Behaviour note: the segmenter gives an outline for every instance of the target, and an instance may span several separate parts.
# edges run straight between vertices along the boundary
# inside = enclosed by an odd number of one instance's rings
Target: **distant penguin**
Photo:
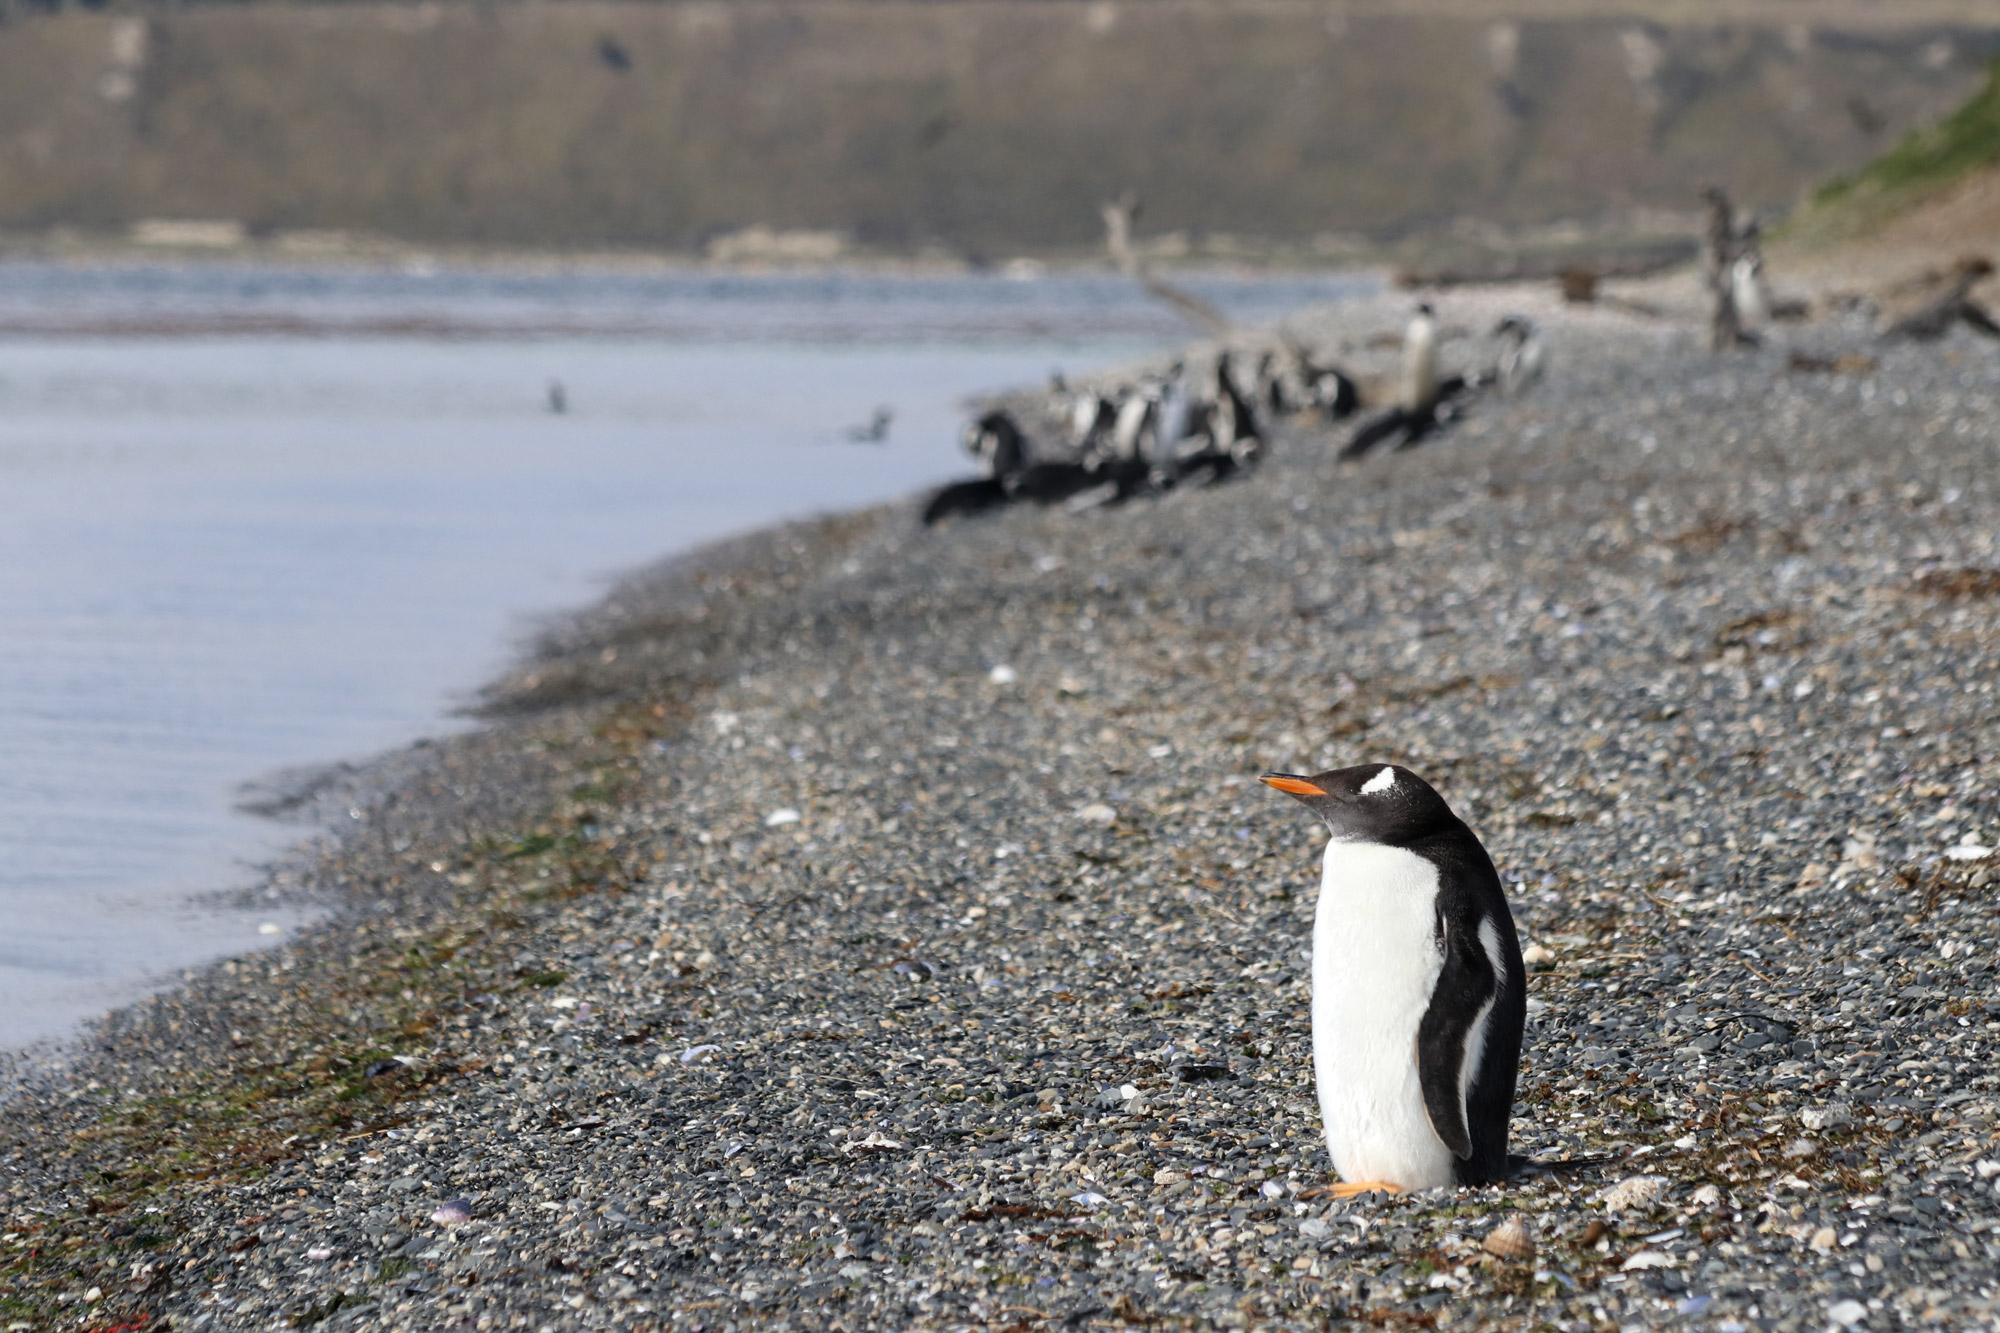
[[[1771,323],[1772,313],[1768,287],[1764,277],[1761,254],[1753,251],[1737,258],[1731,266],[1730,279],[1739,326],[1744,332],[1755,333]]]
[[[1102,448],[1115,426],[1117,408],[1108,396],[1095,390],[1086,389],[1075,393],[1072,397],[1070,415],[1070,430],[1072,443],[1079,453],[1088,454]]]
[[[1427,301],[1418,305],[1404,336],[1398,405],[1413,416],[1428,412],[1436,405],[1438,390],[1438,330],[1433,308]]]
[[[1236,380],[1232,353],[1226,350],[1218,354],[1214,367],[1214,397],[1208,408],[1205,424],[1210,446],[1243,462],[1255,457],[1261,450],[1262,436],[1255,410],[1250,400]]]
[[[1288,416],[1299,409],[1303,395],[1295,391],[1295,387],[1278,365],[1275,352],[1267,349],[1259,354],[1253,376],[1253,400],[1274,418]]]
[[[1359,405],[1359,390],[1350,378],[1336,367],[1315,368],[1309,381],[1311,401],[1314,407],[1328,420],[1338,420],[1354,414]]]
[[[1009,411],[997,408],[986,411],[965,426],[961,439],[963,450],[980,465],[983,479],[999,481],[1019,472],[1028,463],[1028,444],[1026,436]]]
[[[1159,408],[1166,386],[1156,381],[1147,381],[1131,392],[1119,404],[1109,442],[1109,456],[1116,460],[1145,460],[1158,451]]]
[[[1448,409],[1451,400],[1476,387],[1461,374],[1440,381],[1438,373],[1438,331],[1433,308],[1426,302],[1418,305],[1404,335],[1398,401],[1361,424],[1338,456],[1344,459],[1358,458],[1384,444],[1399,449],[1414,447],[1453,415]]]
[[[881,444],[887,442],[894,415],[893,408],[885,406],[876,408],[867,425],[851,427],[844,432],[844,437],[848,442]]]
[[[1481,843],[1428,783],[1401,766],[1374,764],[1313,774],[1266,773],[1263,782],[1300,800],[1329,827],[1313,935],[1311,1016],[1315,1073],[1324,1127],[1341,1195],[1488,1183],[1508,1174],[1507,1139],[1525,1017],[1525,973],[1513,921],[1496,871]]]
[[[1292,361],[1292,373],[1303,388],[1304,400],[1300,408],[1316,410],[1326,420],[1338,420],[1352,414],[1359,407],[1359,392],[1352,379],[1336,367],[1319,365],[1302,345],[1282,331],[1281,338]]]
[[[1518,397],[1539,380],[1546,367],[1547,345],[1541,330],[1525,316],[1510,313],[1495,326],[1494,335],[1502,341],[1502,348],[1495,374],[1495,382],[1503,397]]]

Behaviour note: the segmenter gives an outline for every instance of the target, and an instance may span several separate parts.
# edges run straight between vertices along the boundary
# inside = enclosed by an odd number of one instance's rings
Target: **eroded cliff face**
[[[1718,180],[1752,205],[1787,205],[1822,178],[1866,161],[1907,128],[1947,112],[1974,88],[1997,36],[1974,28],[1855,26],[1838,7],[1782,6],[1789,23],[1659,23],[1624,16],[1496,19],[1479,6],[1422,14],[1360,12],[1321,3],[819,0],[791,3],[578,3],[215,7],[141,18],[73,15],[0,25],[0,228],[123,228],[142,218],[225,218],[261,230],[343,228],[423,240],[695,248],[740,227],[833,231],[886,250],[937,244],[971,255],[1093,244],[1101,200],[1130,187],[1145,200],[1144,228],[1286,240],[1441,225],[1461,216],[1524,224],[1687,209],[1696,186]]]

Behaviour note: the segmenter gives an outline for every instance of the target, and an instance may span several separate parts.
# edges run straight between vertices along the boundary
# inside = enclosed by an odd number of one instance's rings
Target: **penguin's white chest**
[[[1322,1115],[1334,1168],[1347,1181],[1384,1181],[1413,1189],[1453,1183],[1453,1156],[1430,1128],[1417,1067],[1417,1034],[1444,962],[1435,913],[1439,878],[1432,863],[1399,848],[1335,840],[1327,846],[1314,928],[1312,1011],[1315,1074]]]

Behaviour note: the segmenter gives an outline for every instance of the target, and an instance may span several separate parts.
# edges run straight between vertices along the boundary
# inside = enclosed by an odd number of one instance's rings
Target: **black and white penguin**
[[[1398,449],[1412,447],[1434,431],[1441,421],[1440,409],[1467,386],[1463,375],[1440,381],[1438,370],[1439,331],[1433,307],[1425,301],[1418,306],[1404,334],[1398,401],[1360,426],[1340,453],[1341,459],[1359,458],[1384,443]]]
[[[1420,302],[1405,331],[1398,405],[1413,416],[1429,414],[1438,401],[1438,329],[1434,308],[1427,302]]]
[[[1029,448],[1027,436],[1011,413],[1003,409],[990,409],[967,424],[961,434],[961,447],[980,465],[983,478],[1002,481],[1023,469],[1028,464]]]
[[[1010,412],[1003,409],[990,409],[966,424],[961,433],[961,448],[980,465],[980,477],[948,484],[931,494],[920,515],[924,526],[931,526],[952,518],[973,516],[1007,505],[1014,497],[1016,479],[1030,470],[1028,438]]]
[[[1542,376],[1547,364],[1547,342],[1539,327],[1531,320],[1519,314],[1509,314],[1501,319],[1492,332],[1501,341],[1502,347],[1494,373],[1494,380],[1502,396],[1510,398],[1522,395]]]
[[[1339,1195],[1488,1183],[1508,1174],[1507,1138],[1525,1017],[1525,974],[1514,924],[1494,865],[1477,838],[1430,785],[1402,766],[1377,764],[1302,775],[1270,773],[1262,781],[1297,798],[1330,827],[1313,938],[1311,1010],[1316,1083]]]

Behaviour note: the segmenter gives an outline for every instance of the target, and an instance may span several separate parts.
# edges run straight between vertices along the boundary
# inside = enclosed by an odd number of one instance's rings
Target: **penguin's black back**
[[[1408,844],[1408,850],[1430,862],[1437,869],[1439,933],[1448,948],[1483,950],[1479,937],[1481,922],[1492,921],[1498,937],[1501,958],[1500,983],[1487,1024],[1483,1054],[1465,1097],[1466,1125],[1473,1153],[1454,1165],[1459,1184],[1476,1185],[1505,1179],[1508,1173],[1507,1141],[1526,1017],[1526,976],[1516,928],[1496,869],[1473,831],[1454,816],[1449,823]],[[1433,1006],[1452,997],[1434,994]]]

